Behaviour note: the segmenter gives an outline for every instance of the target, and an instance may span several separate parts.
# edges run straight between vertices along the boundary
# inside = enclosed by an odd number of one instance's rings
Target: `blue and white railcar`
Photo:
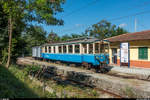
[[[45,59],[61,61],[76,63],[85,63],[90,64],[94,66],[100,66],[104,64],[105,65],[109,64],[109,43],[106,41],[99,41],[101,40],[94,38],[88,37],[86,38],[80,38],[72,40],[62,43],[44,44],[42,47],[42,52],[41,57]]]

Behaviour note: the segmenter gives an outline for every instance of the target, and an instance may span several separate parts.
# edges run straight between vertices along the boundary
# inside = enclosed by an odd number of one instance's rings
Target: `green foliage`
[[[33,66],[26,66],[26,68],[24,70],[25,75],[34,74],[35,75],[40,69],[41,71],[41,67],[40,66],[36,66],[32,65]]]
[[[47,40],[49,43],[58,42],[60,41],[60,37],[55,33],[52,31],[51,31],[47,38]]]
[[[48,91],[43,92],[43,87],[40,86],[36,83],[29,79],[25,72],[27,72],[24,69],[20,70],[17,65],[13,65],[8,69],[7,70],[4,66],[0,65],[0,98],[55,98],[57,97],[56,92],[52,93],[46,92]],[[36,69],[34,68],[33,68],[34,70]]]
[[[93,27],[88,27],[90,28],[86,29],[85,33],[91,35],[89,36],[93,36],[100,39],[103,39],[118,35],[122,34],[127,33],[127,31],[119,27],[116,27],[116,25],[113,25],[109,22],[105,20],[103,20],[98,23],[91,26]]]
[[[7,48],[4,48],[2,51],[2,56],[3,54],[2,59],[2,64],[5,64],[7,61],[8,52],[7,54]]]
[[[12,98],[21,97],[19,98],[23,97],[25,98],[29,97],[33,98],[34,97],[39,97],[34,93],[33,92],[30,88],[29,90],[29,86],[28,88],[27,84],[23,83],[22,82],[21,80],[28,80],[27,78],[25,79],[24,74],[16,69],[16,66],[11,66],[13,67],[9,69],[9,70],[5,68],[6,67],[0,65],[0,98]]]
[[[47,34],[42,27],[38,26],[29,26],[26,30],[24,34],[25,35],[22,35],[23,40],[24,38],[25,44],[24,42],[25,46],[23,49],[23,53],[26,55],[24,56],[31,56],[32,47],[35,46],[44,44],[46,41],[46,34]]]
[[[65,3],[65,0],[57,0],[53,2],[50,1],[52,0],[0,0],[0,44],[0,60],[4,60],[5,59],[7,54],[5,51],[6,49],[4,48],[8,48],[8,39],[9,41],[8,34],[8,19],[12,19],[13,26],[12,27],[13,31],[12,32],[12,38],[11,55],[13,60],[10,61],[15,62],[17,57],[18,57],[25,53],[27,56],[31,54],[31,47],[36,45],[40,45],[46,42],[46,33],[42,28],[38,26],[34,26],[30,25],[30,22],[34,22],[43,23],[50,25],[63,25],[63,21],[62,19],[58,19],[54,16],[58,13],[62,12],[64,10],[60,7]],[[23,35],[21,34],[25,34],[25,36]],[[3,50],[3,55],[2,53]]]

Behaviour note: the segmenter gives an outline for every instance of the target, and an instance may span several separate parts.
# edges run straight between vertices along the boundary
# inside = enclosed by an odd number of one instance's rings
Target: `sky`
[[[150,0],[66,0],[66,2],[62,7],[64,10],[64,12],[56,14],[56,18],[60,18],[64,20],[64,25],[62,26],[48,26],[44,24],[40,24],[49,34],[51,30],[52,30],[60,36],[67,34],[69,35],[73,33],[80,34],[85,31],[88,27],[104,19],[112,23],[125,29],[129,32],[135,32],[135,19],[136,21],[136,32],[150,29]],[[123,17],[123,16],[127,16],[128,17]]]

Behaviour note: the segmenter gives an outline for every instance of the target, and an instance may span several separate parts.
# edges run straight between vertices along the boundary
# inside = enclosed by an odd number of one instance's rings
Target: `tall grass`
[[[40,98],[47,97],[53,97],[53,95],[47,92],[43,93],[42,87],[41,87],[33,82],[27,77],[27,75],[26,71],[20,70],[18,69],[16,65],[13,65],[8,69],[1,65],[0,66],[0,98],[38,98],[42,97]]]

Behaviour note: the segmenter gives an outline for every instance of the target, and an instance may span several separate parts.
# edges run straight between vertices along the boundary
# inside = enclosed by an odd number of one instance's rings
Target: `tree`
[[[91,26],[93,27],[88,27],[90,28],[86,29],[85,33],[91,35],[89,36],[93,36],[97,38],[102,39],[114,36],[122,34],[128,32],[123,29],[119,27],[116,28],[116,25],[113,25],[109,22],[105,20],[103,20],[98,23]]]
[[[60,40],[60,38],[55,32],[51,31],[47,38],[47,41],[50,43],[59,42]]]
[[[8,14],[8,25],[9,39],[8,54],[8,58],[7,62],[6,67],[9,67],[10,62],[11,54],[12,41],[13,31],[16,27],[17,25],[16,20],[21,19],[25,22],[30,22],[35,21],[39,23],[44,23],[48,25],[62,25],[63,23],[63,21],[55,18],[54,15],[59,12],[61,12],[64,10],[61,7],[61,6],[64,2],[64,0],[58,0],[51,2],[51,0],[1,0],[0,3],[1,6],[2,4],[3,11]]]
[[[61,37],[61,41],[68,41],[66,40],[71,39],[71,36],[70,36],[66,34]]]
[[[44,30],[41,26],[31,26],[27,28],[23,36],[22,35],[22,39],[24,39],[25,43],[24,42],[25,47],[24,45],[25,48],[22,49],[22,52],[26,55],[24,56],[29,55],[27,56],[31,55],[32,47],[35,46],[44,44],[46,42],[46,38],[47,32],[45,31]]]
[[[5,48],[8,46],[8,40],[7,29],[8,25],[7,27],[7,21],[5,21],[9,18],[7,18],[7,14],[5,13],[4,12],[1,4],[0,7],[0,58],[1,62],[3,62],[3,58],[4,59],[4,61],[7,56],[7,53],[5,53],[5,55],[2,54],[4,53],[2,52],[6,52],[6,50]],[[5,56],[4,58],[3,57],[4,56]]]

